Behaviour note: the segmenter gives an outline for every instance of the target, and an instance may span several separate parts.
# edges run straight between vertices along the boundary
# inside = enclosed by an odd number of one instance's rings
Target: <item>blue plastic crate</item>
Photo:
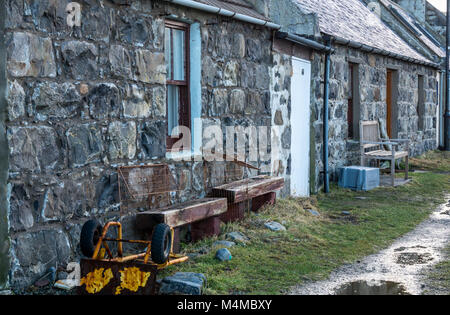
[[[347,188],[358,191],[367,191],[371,190],[380,186],[380,171],[378,168],[374,168],[357,166],[351,166],[339,169],[339,186],[343,188]]]

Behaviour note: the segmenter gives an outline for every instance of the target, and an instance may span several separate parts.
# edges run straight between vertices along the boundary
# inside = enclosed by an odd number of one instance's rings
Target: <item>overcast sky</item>
[[[444,0],[428,0],[429,4],[430,3],[440,10],[444,12],[446,12],[446,2],[448,1]]]

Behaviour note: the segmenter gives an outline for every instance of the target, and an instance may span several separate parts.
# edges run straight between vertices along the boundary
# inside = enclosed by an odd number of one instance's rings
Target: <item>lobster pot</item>
[[[356,166],[351,166],[339,169],[339,186],[343,188],[348,188],[357,191],[367,191],[371,190],[380,186],[380,170],[377,168],[364,167]]]

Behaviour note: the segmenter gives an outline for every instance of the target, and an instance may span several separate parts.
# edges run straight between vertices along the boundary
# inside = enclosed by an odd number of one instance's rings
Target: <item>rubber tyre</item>
[[[168,261],[170,253],[172,246],[172,239],[171,230],[169,226],[165,224],[158,224],[154,230],[152,239],[151,248],[152,261],[157,264],[164,264]]]
[[[89,220],[83,225],[80,236],[80,248],[83,255],[90,258],[94,255],[95,248],[102,233],[103,229],[99,222],[95,220]]]

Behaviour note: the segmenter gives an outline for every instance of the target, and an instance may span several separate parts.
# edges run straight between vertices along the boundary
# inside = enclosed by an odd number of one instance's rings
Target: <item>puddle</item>
[[[433,260],[432,254],[428,253],[421,254],[417,253],[403,253],[398,256],[397,260],[397,264],[406,265],[426,264]]]
[[[389,281],[379,281],[375,282],[361,281],[355,281],[357,282],[348,283],[337,289],[335,293],[337,295],[410,295],[406,290],[404,286],[398,283]]]
[[[391,246],[354,263],[344,265],[332,272],[327,280],[306,282],[290,289],[290,294],[297,295],[363,295],[367,294],[374,295],[380,294],[391,295],[411,294],[416,295],[423,293],[423,281],[424,273],[428,268],[444,259],[442,250],[450,240],[450,215],[445,214],[450,211],[450,205],[448,201],[435,209],[429,218],[420,224],[412,231],[396,240]],[[333,221],[348,223],[341,218],[336,216]]]

